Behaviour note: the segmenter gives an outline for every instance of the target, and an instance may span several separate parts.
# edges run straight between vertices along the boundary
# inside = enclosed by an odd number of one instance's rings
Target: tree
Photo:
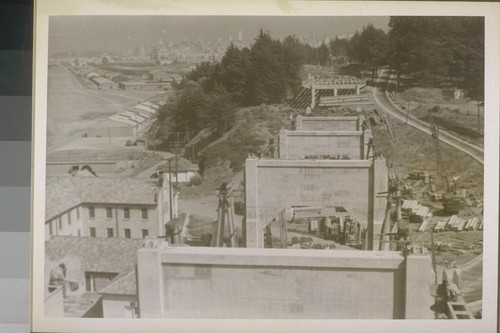
[[[261,30],[259,35],[256,39],[250,51],[250,55],[251,65],[248,74],[248,98],[251,104],[272,103],[280,102],[285,96],[286,85],[284,63],[284,58],[282,52],[281,43],[277,40],[273,40],[268,33],[266,33]]]
[[[244,104],[247,92],[248,79],[247,77],[250,67],[250,51],[246,48],[240,50],[231,43],[221,61],[220,66],[217,67],[214,81],[222,85],[230,96],[232,101],[237,104]]]
[[[321,66],[325,66],[328,65],[330,57],[330,51],[328,47],[323,43],[322,43],[320,47],[318,49],[318,59],[319,63]]]
[[[353,37],[356,38],[352,49],[354,58],[363,63],[368,64],[372,71],[372,77],[374,77],[378,66],[385,64],[387,60],[389,45],[388,39],[384,31],[380,29],[376,29],[373,25],[370,24],[365,27],[360,35]]]
[[[283,41],[282,46],[282,50],[284,71],[286,83],[286,88],[289,93],[293,95],[296,93],[301,86],[301,79],[299,75],[301,68],[305,61],[306,53],[304,45],[294,36],[287,36]]]
[[[345,59],[349,56],[350,52],[350,47],[349,40],[347,39],[339,39],[337,36],[334,40],[330,41],[330,53],[334,58],[337,62],[345,62]]]
[[[235,108],[231,101],[231,98],[227,91],[221,86],[217,85],[209,94],[205,94],[204,101],[205,109],[201,112],[200,117],[203,122],[205,128],[211,128],[215,130],[217,134],[221,135],[230,129],[234,123],[235,119]]]
[[[391,17],[389,24],[390,28],[389,36],[391,47],[390,56],[392,65],[397,69],[398,73],[405,72],[421,80],[432,77],[435,84],[439,77],[447,77],[449,85],[466,88],[481,97],[484,93],[484,19],[480,17]]]

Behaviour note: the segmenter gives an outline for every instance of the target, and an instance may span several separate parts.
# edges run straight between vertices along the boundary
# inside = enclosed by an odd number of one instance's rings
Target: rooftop
[[[93,178],[72,178],[72,182],[76,187],[82,202],[93,203],[139,204],[150,205],[156,204],[155,197],[156,187],[153,183],[143,179],[133,178],[103,178],[99,177]]]
[[[119,84],[126,85],[170,85],[170,83],[168,82],[155,82],[137,81],[132,80],[128,81],[124,81]]]
[[[163,69],[153,69],[155,70],[151,70],[149,73],[153,74],[162,72],[163,73],[167,73],[168,75],[168,71],[167,71]]]
[[[65,176],[61,177],[50,177],[47,179],[46,194],[46,221],[82,203],[128,204],[149,205],[156,205],[155,196],[157,188],[155,184],[149,180],[133,178],[76,177]]]
[[[136,274],[135,270],[131,270],[126,273],[119,274],[111,283],[100,291],[101,294],[128,295],[137,295],[137,289],[136,284],[137,286]]]
[[[81,199],[74,185],[69,177],[65,177],[57,180],[49,181],[47,178],[46,195],[46,202],[45,215],[47,220],[64,212],[74,207],[75,207],[81,203]]]
[[[141,239],[107,238],[84,237],[62,236],[53,236],[51,239],[45,242],[45,253],[47,258],[52,261],[57,262],[62,260],[69,255],[80,258],[81,270],[87,272],[97,272],[118,273],[119,275],[114,280],[123,276],[131,271],[135,271],[135,266],[137,262],[137,250],[143,247],[145,241]]]
[[[179,157],[177,160],[177,170],[180,172],[192,171],[196,171],[196,173],[199,169],[198,165],[193,163],[190,161],[186,159]],[[168,172],[168,162],[165,162],[157,167],[157,170],[160,170],[164,172]],[[171,165],[171,172],[175,172],[176,167],[175,160],[172,160]]]
[[[108,79],[97,76],[92,76],[91,79],[95,82],[99,84],[110,84],[108,83],[114,84],[114,82]]]
[[[100,150],[92,149],[83,149],[61,150],[50,153],[47,157],[47,163],[58,162],[79,161],[89,163],[101,161],[113,161],[136,160],[146,157],[148,154],[141,151],[134,151],[129,148],[131,147],[123,148],[114,147],[113,149],[104,149]]]
[[[46,257],[52,261],[57,262],[69,257],[76,257],[80,259],[80,270],[83,272],[99,272],[114,273],[118,274],[108,285],[99,292],[101,294],[136,295],[136,276],[135,269],[137,262],[137,251],[144,246],[144,240],[138,239],[103,238],[85,237],[58,236],[53,236],[51,239],[45,242],[45,249]],[[75,299],[65,299],[65,307],[71,303],[80,304],[80,300],[77,296]]]

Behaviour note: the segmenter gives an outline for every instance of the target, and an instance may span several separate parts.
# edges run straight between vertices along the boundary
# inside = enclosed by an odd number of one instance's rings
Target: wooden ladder
[[[447,314],[449,319],[474,319],[474,317],[467,307],[466,303],[461,301],[456,301],[458,302],[447,302],[447,307],[448,309]]]

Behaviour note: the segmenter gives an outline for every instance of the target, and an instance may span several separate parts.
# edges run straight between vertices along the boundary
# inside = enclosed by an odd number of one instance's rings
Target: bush
[[[195,175],[191,177],[189,181],[189,185],[196,186],[201,185],[202,181],[202,177],[199,175]]]

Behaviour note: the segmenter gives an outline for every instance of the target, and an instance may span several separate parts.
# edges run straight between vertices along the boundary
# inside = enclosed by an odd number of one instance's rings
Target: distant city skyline
[[[367,16],[351,17],[319,16],[315,17],[307,16],[200,16],[52,16],[49,22],[49,53],[97,51],[110,52],[123,52],[129,49],[143,46],[147,47],[158,45],[161,40],[166,43],[193,40],[214,40],[218,39],[228,40],[231,36],[233,41],[237,41],[240,35],[246,41],[255,39],[261,29],[269,32],[272,37],[281,39],[289,35],[301,36],[305,39],[318,41],[337,36],[345,36],[352,35],[357,31],[361,32],[364,26],[371,24],[376,28],[388,31],[389,16],[379,16],[373,17]]]

